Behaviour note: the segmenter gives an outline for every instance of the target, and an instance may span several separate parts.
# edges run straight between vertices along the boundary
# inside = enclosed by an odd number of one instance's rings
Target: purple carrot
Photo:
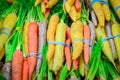
[[[39,28],[39,38],[38,51],[38,55],[36,69],[36,75],[40,74],[39,73],[42,61],[42,52],[41,54],[42,49],[46,42],[46,33],[47,21],[42,21],[41,23],[40,21]]]
[[[113,58],[116,59],[117,57],[115,46],[113,39],[110,39],[109,42],[111,47]],[[108,37],[112,36],[111,29],[111,25],[109,21],[108,23],[106,23],[105,29]]]

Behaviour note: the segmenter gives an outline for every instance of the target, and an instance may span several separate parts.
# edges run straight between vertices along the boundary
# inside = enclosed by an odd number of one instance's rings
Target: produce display
[[[0,80],[120,80],[120,0],[0,0]]]

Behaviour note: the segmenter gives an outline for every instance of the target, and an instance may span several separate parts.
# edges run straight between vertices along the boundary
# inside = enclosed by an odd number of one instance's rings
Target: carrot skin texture
[[[70,50],[70,48],[66,46],[64,47],[65,51],[64,49],[65,53],[65,55],[67,66],[68,71],[69,71],[71,67],[72,57]],[[71,44],[70,33],[70,29],[71,28],[67,27],[66,35],[67,39],[65,43],[67,44]]]
[[[85,43],[84,44],[84,56],[85,64],[88,64],[89,59],[90,55],[90,51],[89,44]],[[84,40],[86,40],[90,41],[90,30],[88,25],[84,25]]]
[[[13,55],[12,64],[12,80],[22,80],[22,71],[23,57],[22,52],[20,50],[16,50]]]
[[[22,75],[22,80],[28,80],[29,79],[29,75],[27,74],[29,74],[28,69],[28,62],[27,58],[24,58],[23,62],[23,66]]]
[[[38,24],[36,22],[32,22],[29,24],[28,31],[28,51],[29,53],[34,52],[32,53],[37,53],[38,39]],[[32,74],[35,68],[36,64],[36,57],[34,56],[30,56],[29,58],[28,56],[28,60],[29,72],[29,80],[31,80]]]

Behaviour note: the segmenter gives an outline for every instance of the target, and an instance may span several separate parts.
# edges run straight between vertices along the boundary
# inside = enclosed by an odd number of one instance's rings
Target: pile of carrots
[[[120,0],[7,0],[4,1],[5,7],[0,9],[0,63],[0,80],[84,80],[120,80],[120,22]]]

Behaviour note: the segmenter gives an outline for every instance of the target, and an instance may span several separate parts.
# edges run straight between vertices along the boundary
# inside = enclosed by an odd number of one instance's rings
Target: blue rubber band
[[[42,54],[38,54],[38,56],[36,56],[37,58],[42,60],[42,56],[43,58]]]
[[[107,37],[102,39],[103,41],[107,41],[107,40],[119,37],[120,39],[120,34],[118,34],[116,35]]]
[[[6,32],[1,32],[0,34],[4,34],[8,36],[10,36],[10,34]]]
[[[0,29],[1,30],[6,30],[10,32],[10,29],[5,27],[1,28]]]
[[[63,45],[69,47],[71,46],[68,44],[63,43],[65,42],[53,41],[48,41],[48,44],[56,44]]]
[[[114,8],[115,12],[120,8],[120,4],[119,6],[117,6]]]
[[[86,43],[91,47],[92,47],[92,43],[90,41],[78,38],[72,41],[73,44],[78,41],[80,41]]]
[[[36,53],[32,52],[30,52],[27,56],[27,57],[34,56],[36,57]]]
[[[101,3],[108,5],[109,3],[108,2],[104,0],[100,0]]]

